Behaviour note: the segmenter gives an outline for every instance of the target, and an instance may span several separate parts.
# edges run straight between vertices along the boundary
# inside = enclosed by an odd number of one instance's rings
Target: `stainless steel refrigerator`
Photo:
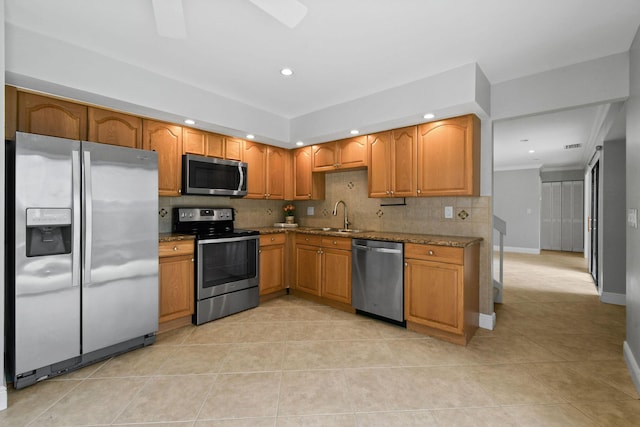
[[[149,151],[22,133],[17,133],[16,140],[7,143],[6,233],[7,275],[7,361],[16,389],[126,351],[154,343],[158,324],[158,220],[157,153]]]

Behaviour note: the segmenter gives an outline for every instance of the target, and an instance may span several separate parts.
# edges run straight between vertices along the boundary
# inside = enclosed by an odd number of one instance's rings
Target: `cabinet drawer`
[[[165,257],[187,255],[193,255],[194,251],[194,240],[182,240],[184,241],[179,241],[159,242],[159,257]]]
[[[296,237],[296,244],[302,244],[320,246],[322,245],[322,236],[317,235],[301,234],[297,234]]]
[[[326,236],[322,238],[322,247],[327,249],[332,248],[347,250],[351,250],[351,238],[329,237]]]
[[[405,245],[404,254],[405,258],[422,259],[422,260],[435,261],[462,265],[464,257],[464,249],[462,248],[436,245],[425,245],[406,243]]]
[[[278,233],[276,234],[261,235],[260,238],[260,246],[264,246],[284,244],[286,239],[286,235],[283,233]]]

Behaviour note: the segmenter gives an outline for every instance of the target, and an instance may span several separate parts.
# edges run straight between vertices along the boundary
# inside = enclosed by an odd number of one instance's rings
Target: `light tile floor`
[[[9,390],[9,409],[0,414],[0,426],[85,426],[94,425],[198,427],[213,426],[551,426],[640,426],[640,403],[621,354],[625,331],[625,307],[601,304],[580,255],[544,253],[540,256],[507,254],[504,304],[496,306],[498,323],[495,331],[480,330],[466,348],[406,331],[401,328],[290,297],[282,297],[245,312],[198,327],[191,326],[161,335],[154,345],[21,390]]]

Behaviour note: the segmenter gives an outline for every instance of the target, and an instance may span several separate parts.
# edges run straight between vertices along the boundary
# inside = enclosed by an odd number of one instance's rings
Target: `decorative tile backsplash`
[[[295,214],[296,222],[301,226],[342,228],[344,219],[342,207],[338,211],[337,217],[332,215],[333,208],[337,201],[342,200],[346,203],[351,228],[364,230],[476,237],[482,237],[480,268],[480,308],[482,313],[491,313],[493,308],[489,307],[492,282],[491,275],[491,198],[486,196],[480,197],[414,197],[405,199],[405,204],[389,206],[390,202],[397,199],[368,199],[367,170],[328,173],[325,174],[326,190],[325,200],[317,201],[297,201],[293,203],[296,208]],[[180,197],[160,197],[159,202],[159,212],[166,212],[165,216],[159,215],[159,232],[171,232],[172,208],[186,206],[221,207],[234,207],[236,215],[236,226],[240,228],[267,227],[285,220],[282,208],[287,202],[280,200],[257,200],[202,196],[184,196]],[[452,206],[455,214],[450,220],[444,217],[444,206]],[[314,207],[315,216],[307,215],[307,210],[310,206]]]

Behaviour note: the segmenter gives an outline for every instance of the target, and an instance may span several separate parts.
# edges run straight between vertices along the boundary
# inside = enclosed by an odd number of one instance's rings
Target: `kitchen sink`
[[[328,227],[307,227],[304,229],[311,231],[325,231],[329,232],[350,233],[355,233],[360,232],[363,230],[353,229],[336,228]]]

